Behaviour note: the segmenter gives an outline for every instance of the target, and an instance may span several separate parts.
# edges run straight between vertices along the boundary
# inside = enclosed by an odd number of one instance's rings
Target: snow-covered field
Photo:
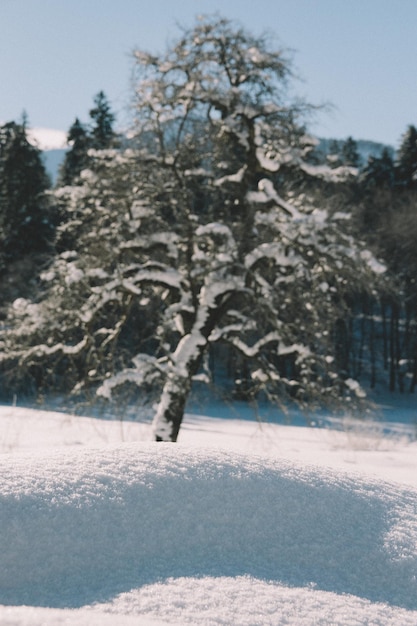
[[[309,428],[256,420],[238,405],[232,410],[213,405],[203,415],[188,413],[177,444],[153,444],[148,423],[97,419],[50,411],[0,406],[0,626],[174,624],[223,625],[417,625],[417,480],[416,403],[403,407],[384,408],[385,422],[366,425],[345,420],[333,423],[333,428]]]

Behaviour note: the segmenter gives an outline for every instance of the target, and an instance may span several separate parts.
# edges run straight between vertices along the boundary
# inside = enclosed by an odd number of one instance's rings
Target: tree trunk
[[[397,369],[398,355],[396,350],[397,346],[397,340],[396,342],[397,332],[398,318],[397,309],[397,305],[392,300],[391,307],[390,330],[389,343],[390,341],[390,363],[389,390],[393,393],[396,389]]]
[[[375,342],[376,344],[375,333],[376,335],[375,326],[375,321],[374,300],[372,300],[370,306],[370,335],[369,339],[370,353],[371,371],[370,384],[371,389],[374,389],[376,385],[376,349]]]
[[[165,384],[153,423],[155,436],[155,441],[160,442],[167,441],[176,442],[182,421],[186,404],[191,388],[191,378],[177,378],[171,377]]]
[[[162,393],[153,422],[153,428],[156,441],[163,441],[176,442],[182,421],[186,404],[192,385],[192,378],[197,372],[208,344],[207,339],[199,330],[195,330],[181,339],[172,358],[172,363]]]
[[[384,298],[381,298],[380,303],[381,308],[382,324],[383,349],[383,364],[384,370],[388,370],[388,336],[387,321],[386,306],[386,302]]]

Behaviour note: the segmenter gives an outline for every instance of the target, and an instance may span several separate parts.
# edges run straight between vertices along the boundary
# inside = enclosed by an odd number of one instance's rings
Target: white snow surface
[[[369,424],[348,420],[329,420],[330,428],[310,428],[256,420],[238,403],[233,409],[212,405],[205,415],[187,413],[177,445],[151,442],[151,423],[81,417],[52,411],[0,406],[0,624],[4,626],[197,624],[206,625],[387,625],[417,625],[417,446],[414,421],[415,405],[385,411],[386,422]]]

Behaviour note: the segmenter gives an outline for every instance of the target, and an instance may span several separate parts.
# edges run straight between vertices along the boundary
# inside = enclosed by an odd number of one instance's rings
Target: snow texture
[[[1,449],[14,425],[16,438],[8,451],[0,456],[0,621],[1,625],[83,624],[248,624],[416,625],[417,619],[417,488],[415,444],[401,444],[400,451],[405,462],[407,446],[411,448],[410,484],[384,480],[365,472],[346,471],[319,464],[330,459],[311,444],[313,436],[326,436],[326,430],[278,426],[268,431],[269,452],[254,454],[254,434],[260,432],[256,422],[187,416],[181,444],[158,444],[144,441],[149,425],[128,423],[121,442],[113,435],[122,427],[118,422],[78,418],[52,413],[0,407]],[[281,443],[291,432],[292,444],[316,457],[317,463],[307,464],[287,457],[272,444],[277,434]],[[385,470],[394,465],[395,449],[381,455]],[[223,449],[233,440],[236,448],[246,442],[241,450]]]

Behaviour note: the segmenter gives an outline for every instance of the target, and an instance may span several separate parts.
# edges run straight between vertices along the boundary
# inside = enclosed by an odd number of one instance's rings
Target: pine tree
[[[0,128],[0,229],[1,251],[3,258],[9,261],[25,254],[45,251],[49,246],[53,233],[49,203],[44,192],[51,186],[43,163],[40,150],[28,141],[26,125],[25,121],[21,124],[10,122]]]
[[[384,148],[380,157],[370,156],[366,165],[363,169],[360,176],[360,182],[367,190],[378,188],[392,188],[395,180],[395,173],[394,162],[389,150]]]
[[[91,109],[89,113],[92,123],[91,127],[84,125],[77,117],[70,128],[67,137],[67,141],[70,147],[65,156],[60,172],[57,186],[79,184],[79,177],[81,172],[89,167],[90,159],[88,154],[89,150],[94,149],[99,150],[111,147],[115,139],[115,133],[113,129],[114,117],[107,99],[103,91],[100,91],[94,99],[95,107]]]
[[[84,126],[77,117],[69,130],[67,137],[67,141],[70,147],[66,154],[60,170],[58,181],[58,186],[74,184],[83,169],[88,167],[89,160],[88,151],[92,146],[91,139],[85,126]]]
[[[341,154],[343,164],[347,166],[357,168],[360,163],[360,158],[357,143],[352,137],[348,137],[343,144]]]
[[[402,138],[400,146],[397,153],[396,168],[396,181],[399,186],[410,188],[416,186],[417,182],[417,130],[415,126],[410,125]]]
[[[101,91],[95,96],[94,101],[95,107],[90,110],[89,114],[94,123],[91,132],[92,147],[96,149],[105,149],[111,147],[115,137],[113,126],[115,120],[115,116],[111,111],[110,105],[103,91]]]

